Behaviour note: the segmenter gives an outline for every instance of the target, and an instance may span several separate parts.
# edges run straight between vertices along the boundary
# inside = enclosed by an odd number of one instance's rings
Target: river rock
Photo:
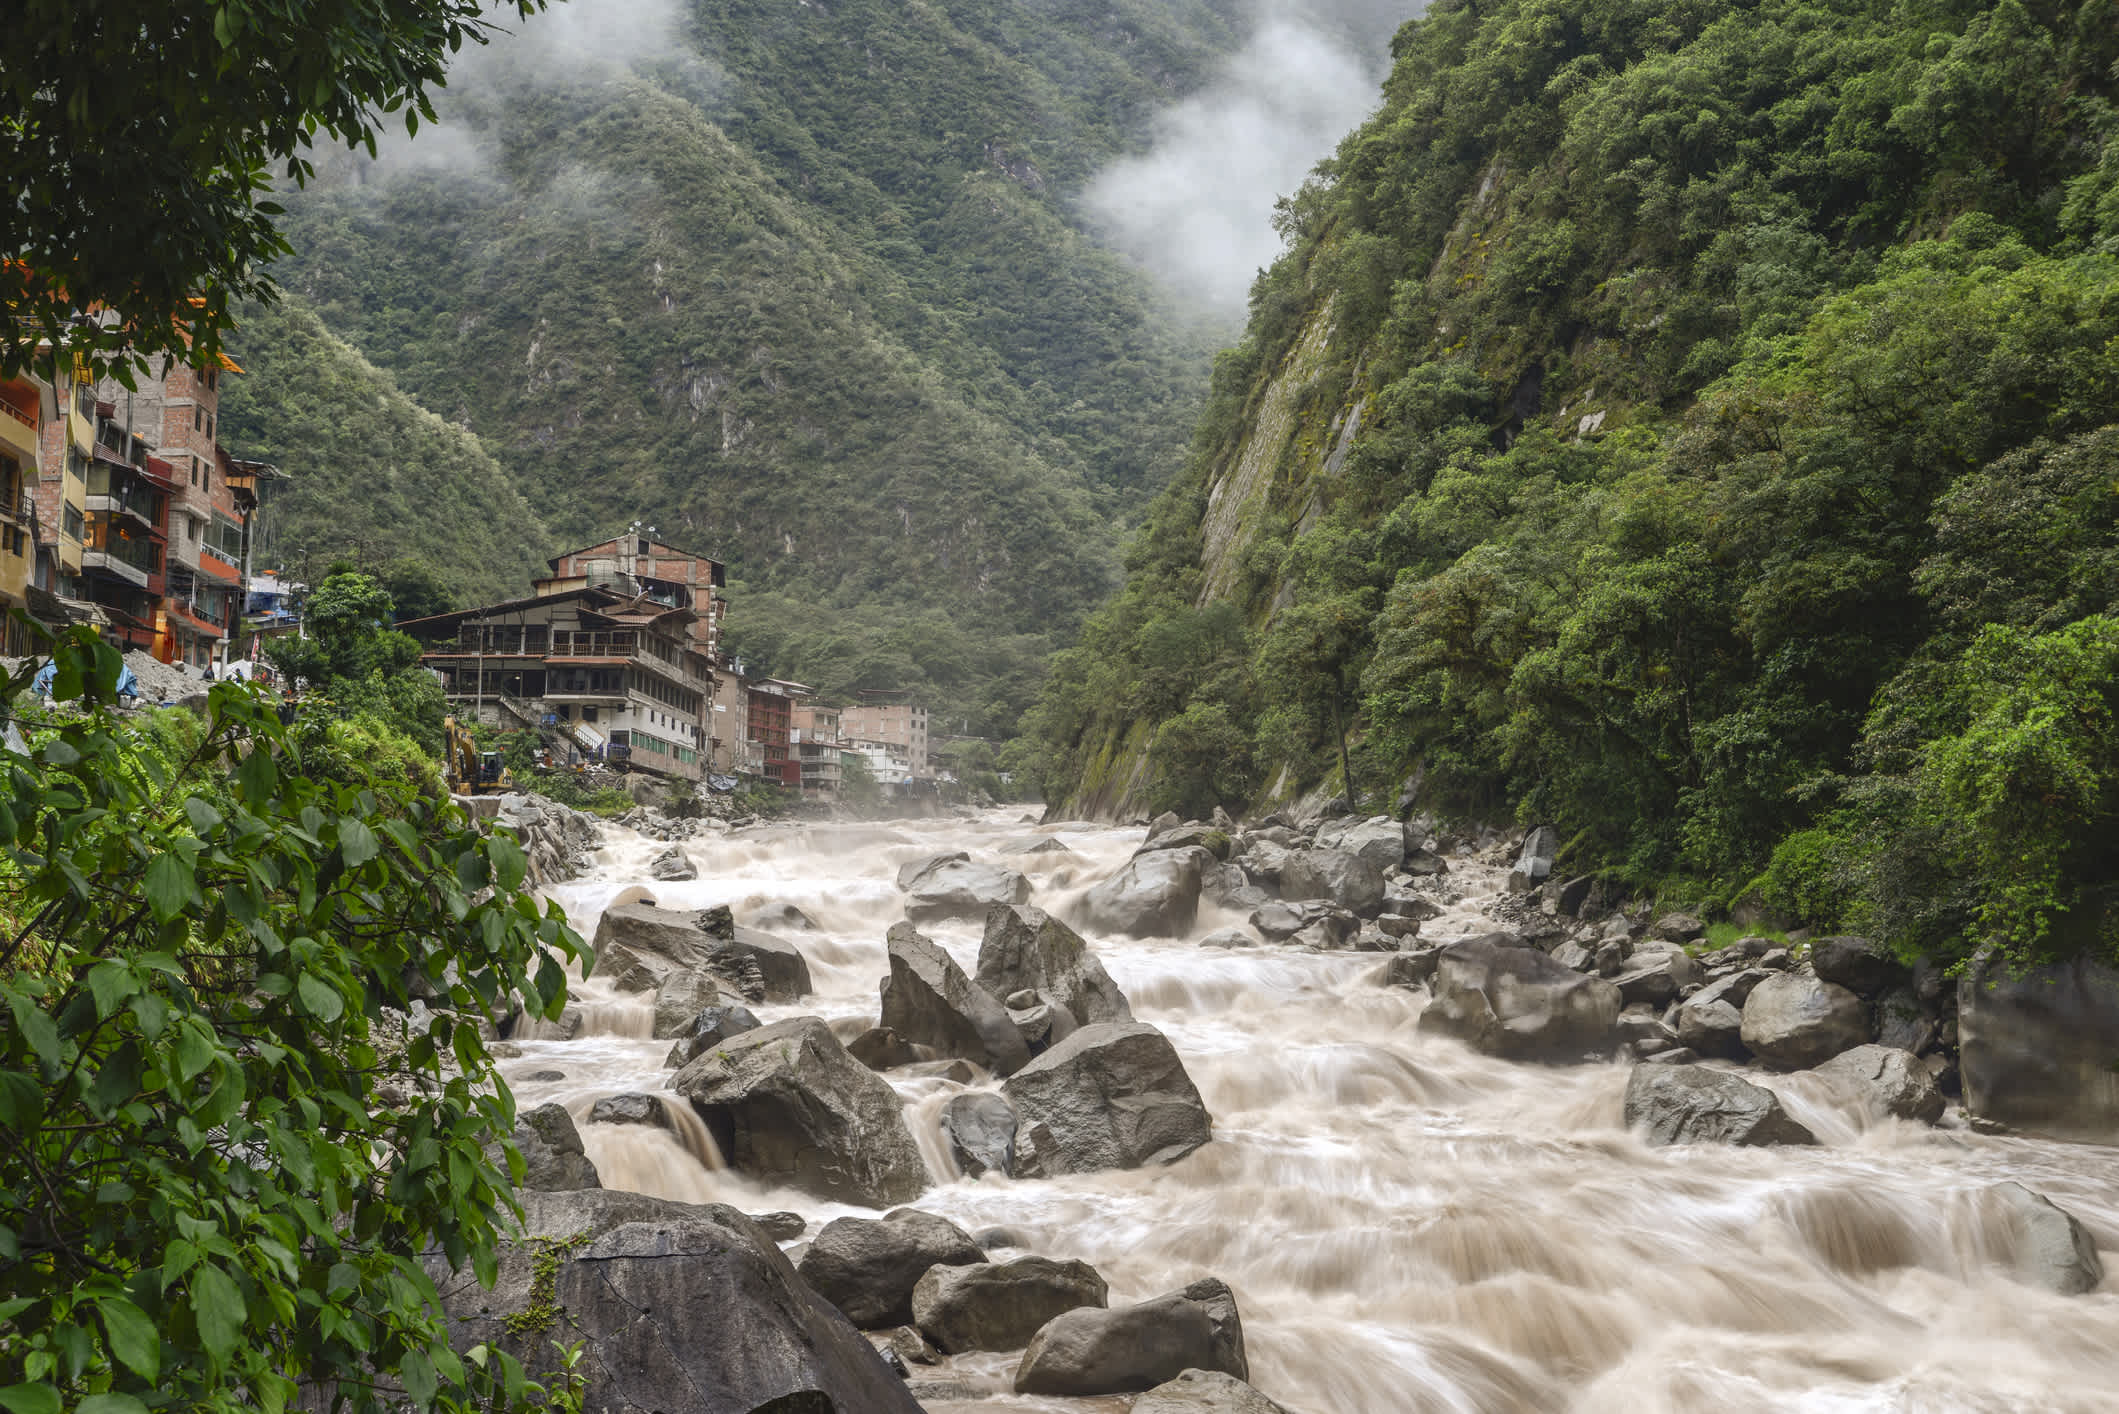
[[[1269,942],[1284,942],[1326,915],[1329,906],[1317,901],[1294,902],[1275,900],[1259,906],[1250,913],[1247,921]]]
[[[1388,875],[1404,865],[1410,845],[1405,826],[1390,816],[1377,816],[1368,819],[1321,827],[1315,838],[1316,846],[1354,854],[1368,863],[1381,874]]]
[[[1909,985],[1888,990],[1876,999],[1874,1010],[1877,1043],[1921,1055],[1933,1046],[1938,1029],[1938,1019]]]
[[[480,1343],[508,1350],[542,1379],[552,1372],[554,1337],[581,1343],[585,1414],[641,1414],[654,1410],[715,1414],[750,1414],[758,1409],[920,1414],[920,1406],[860,1333],[802,1281],[771,1239],[739,1211],[718,1205],[691,1205],[620,1192],[523,1193],[522,1240],[503,1242],[497,1282],[489,1291],[468,1270],[452,1273],[438,1256],[429,1258],[454,1348],[462,1352]],[[537,1307],[564,1312],[558,1324],[525,1329],[520,1314]],[[569,1244],[556,1266],[537,1237]]]
[[[811,979],[806,960],[793,943],[765,931],[732,925],[728,936],[715,938],[708,954],[708,966],[723,976],[741,979],[748,967],[754,967],[763,984],[763,996],[746,999],[780,1003],[795,1001],[811,993]]]
[[[1770,975],[1752,989],[1743,1006],[1741,1038],[1745,1046],[1763,1060],[1790,1069],[1810,1068],[1869,1040],[1869,1024],[1866,1010],[1857,996],[1846,988],[1807,973],[1789,972]]]
[[[1132,1021],[1132,1014],[1126,998],[1079,934],[1055,917],[1033,906],[997,906],[988,912],[978,957],[976,983],[994,996],[1004,996],[1028,988],[1066,1011],[1078,1025]]]
[[[512,1140],[525,1161],[526,1172],[517,1189],[548,1191],[600,1189],[600,1179],[592,1161],[586,1156],[577,1126],[566,1107],[553,1101],[519,1114]]]
[[[1195,847],[1139,853],[1081,898],[1081,919],[1092,929],[1138,937],[1180,936],[1190,929],[1196,915],[1204,871],[1216,861],[1208,851]]]
[[[1709,996],[1704,992],[1682,1002],[1677,1011],[1675,1030],[1678,1043],[1700,1055],[1740,1060],[1748,1054],[1742,1040],[1742,1011],[1723,996]]]
[[[1198,946],[1204,948],[1228,950],[1249,948],[1257,945],[1258,939],[1242,928],[1233,926],[1218,929],[1198,939]]]
[[[1061,1261],[1039,1256],[1027,1256],[1006,1262],[930,1268],[911,1296],[915,1323],[942,1351],[953,1354],[971,1351],[1022,1350],[1045,1324],[1062,1313],[1081,1308],[1104,1308],[1107,1303],[1107,1285],[1090,1264],[1076,1260]]]
[[[999,1075],[1011,1074],[1031,1058],[1027,1043],[1006,1008],[989,991],[975,984],[940,946],[904,922],[890,928],[886,941],[891,975],[881,985],[881,1025],[895,1030],[912,1043],[931,1047],[941,1055],[966,1058]]]
[[[2094,1291],[2103,1281],[2103,1270],[2096,1244],[2078,1219],[2043,1196],[2011,1180],[1990,1186],[1985,1192],[1989,1203],[2004,1221],[2014,1273],[2018,1281],[2068,1296]]]
[[[969,861],[970,855],[962,850],[929,855],[901,865],[896,876],[896,885],[900,891],[909,891],[913,881],[927,871],[949,863]]]
[[[1153,836],[1141,846],[1142,851],[1189,848],[1193,847],[1204,848],[1219,861],[1229,859],[1232,840],[1227,832],[1210,824],[1194,821]]]
[[[592,944],[598,959],[598,969],[616,975],[637,962],[646,961],[660,974],[665,974],[673,967],[695,967],[704,964],[712,940],[703,934],[695,922],[695,915],[659,908],[652,901],[642,900],[608,906],[599,920]]]
[[[1533,830],[1525,840],[1508,877],[1506,886],[1509,893],[1523,893],[1535,888],[1549,876],[1554,865],[1560,842],[1557,830],[1548,824]]]
[[[1703,922],[1695,915],[1681,912],[1671,912],[1658,917],[1648,930],[1650,937],[1676,943],[1684,943],[1696,941],[1704,935],[1705,929]]]
[[[1020,842],[1003,850],[1002,854],[1011,855],[1041,856],[1057,854],[1063,855],[1074,853],[1061,840],[1051,837],[1042,838]]]
[[[658,881],[686,881],[698,879],[699,875],[697,867],[681,847],[673,845],[652,860],[649,865],[649,876]]]
[[[1248,837],[1245,848],[1236,861],[1250,879],[1261,884],[1277,887],[1282,871],[1291,852],[1289,848],[1272,840],[1255,835]]]
[[[1214,1370],[1244,1378],[1248,1369],[1226,1369],[1228,1363],[1242,1363],[1240,1347],[1233,1362],[1225,1338],[1205,1304],[1188,1296],[1189,1288],[1131,1306],[1113,1309],[1080,1308],[1055,1317],[1034,1335],[1015,1374],[1014,1387],[1017,1393],[1061,1395],[1097,1395],[1146,1390],[1171,1381],[1190,1369]]]
[[[1671,947],[1656,949],[1637,947],[1628,962],[1628,967],[1612,980],[1626,1003],[1644,1002],[1660,1006],[1675,998],[1681,990],[1699,981],[1699,967],[1681,948]]]
[[[1708,1142],[1747,1146],[1778,1144],[1807,1145],[1817,1142],[1809,1130],[1788,1116],[1775,1094],[1732,1073],[1689,1063],[1635,1067],[1629,1078],[1624,1101],[1624,1116],[1627,1127],[1645,1130],[1648,1142],[1655,1145]]]
[[[674,1130],[675,1125],[661,1096],[642,1093],[625,1093],[598,1098],[592,1106],[588,1118],[591,1123],[639,1125]]]
[[[758,1028],[761,1024],[758,1018],[745,1007],[733,1004],[709,1006],[696,1014],[678,1036],[664,1063],[671,1068],[682,1067],[730,1037]]]
[[[1015,1136],[1018,1125],[1017,1113],[1005,1096],[989,1092],[972,1092],[955,1095],[946,1103],[941,1116],[941,1127],[952,1154],[962,1172],[973,1179],[991,1171],[1007,1177],[1013,1174]]]
[[[1149,822],[1145,838],[1151,842],[1160,835],[1179,828],[1184,822],[1174,811],[1165,811]]]
[[[1192,1369],[1142,1395],[1132,1406],[1132,1414],[1291,1414],[1285,1407],[1270,1399],[1245,1382],[1222,1372]]]
[[[1872,997],[1894,985],[1901,985],[1910,980],[1910,971],[1882,945],[1860,937],[1834,936],[1815,940],[1810,945],[1810,959],[1814,973],[1825,981],[1836,983],[1862,997]]]
[[[1432,980],[1442,951],[1440,947],[1408,949],[1389,959],[1385,965],[1382,981],[1385,986],[1421,987]]]
[[[655,1039],[672,1039],[684,1034],[698,1015],[720,1004],[721,998],[715,977],[705,970],[684,968],[672,971],[656,989],[650,1036]]]
[[[962,1228],[940,1216],[908,1208],[895,1210],[879,1220],[844,1216],[827,1224],[804,1252],[796,1268],[806,1282],[857,1326],[873,1329],[906,1324],[913,1320],[913,1292],[924,1275],[935,1265],[984,1263],[986,1255]]]
[[[1087,1025],[1049,1049],[1003,1083],[1002,1090],[1017,1111],[1016,1175],[1043,1177],[1172,1163],[1211,1139],[1211,1119],[1174,1048],[1159,1030],[1141,1023]]]
[[[1870,1044],[1854,1047],[1815,1067],[1812,1073],[1829,1082],[1834,1090],[1850,1101],[1862,1105],[1872,1122],[1890,1116],[1931,1124],[1940,1119],[1946,1106],[1932,1074],[1912,1052]]]
[[[879,1026],[867,1029],[849,1043],[847,1049],[851,1056],[872,1071],[883,1071],[917,1063],[923,1056],[909,1041],[893,1028]]]
[[[750,915],[746,921],[750,927],[770,931],[774,930],[804,932],[819,932],[817,923],[799,907],[783,901],[765,905]]]
[[[1292,901],[1322,899],[1362,917],[1372,917],[1381,912],[1386,889],[1382,872],[1361,856],[1345,851],[1313,848],[1292,853],[1280,873],[1282,897]]]
[[[916,923],[982,917],[995,904],[1023,904],[1031,897],[1032,887],[1025,876],[1004,866],[963,859],[940,862],[914,876],[907,886],[906,918]]]
[[[1622,1004],[1619,990],[1607,981],[1576,973],[1531,947],[1505,945],[1492,935],[1452,943],[1439,950],[1432,984],[1434,999],[1420,1018],[1420,1029],[1452,1036],[1488,1054],[1519,1059],[1571,1060],[1612,1049],[1614,1027]]]
[[[698,1057],[675,1075],[672,1088],[694,1103],[732,1169],[835,1200],[878,1207],[911,1199],[928,1186],[925,1167],[903,1117],[901,1103],[890,1085],[847,1053],[820,1017],[798,1017],[739,1034]]]
[[[1068,1010],[1034,992],[1020,992],[1012,995],[1028,995],[1032,1000],[1027,1007],[1009,1007],[1009,1015],[1032,1056],[1039,1054],[1077,1029],[1079,1024]]]
[[[2031,969],[2012,978],[2003,964],[1976,965],[1959,981],[1957,1021],[1962,1085],[1967,1113],[1979,1124],[2004,1126],[2082,1142],[2119,1142],[2119,971],[2086,959]]]

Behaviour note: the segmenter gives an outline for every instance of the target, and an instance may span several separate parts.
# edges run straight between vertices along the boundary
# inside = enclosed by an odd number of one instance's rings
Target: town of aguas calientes
[[[1826,5],[1816,0],[941,0],[19,0],[0,81],[0,1414],[2111,1414],[2119,1400],[2119,15],[2108,0]]]

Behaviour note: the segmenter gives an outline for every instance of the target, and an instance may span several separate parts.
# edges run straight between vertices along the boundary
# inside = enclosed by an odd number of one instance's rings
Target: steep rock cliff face
[[[1269,806],[1352,783],[1374,809],[1418,771],[1432,806],[1527,811],[1558,822],[1580,861],[1745,882],[1786,843],[1896,838],[1833,813],[1879,797],[1833,784],[1872,768],[1918,791],[1919,743],[1961,729],[1977,705],[1944,689],[1987,627],[2042,633],[2111,607],[2110,585],[2092,571],[2007,572],[1995,535],[2109,546],[2119,519],[2079,498],[2119,446],[2103,396],[2119,390],[2119,147],[2110,134],[2119,33],[2105,4],[1837,8],[1791,0],[1706,11],[1670,0],[1442,2],[1400,32],[1382,107],[1280,211],[1289,251],[1255,286],[1246,338],[1223,356],[1189,460],[1128,555],[1126,589],[1058,659],[1023,756],[1061,812],[1111,815]],[[1810,889],[1812,911],[1849,907],[1851,865]],[[2040,477],[2032,506],[2003,492]]]

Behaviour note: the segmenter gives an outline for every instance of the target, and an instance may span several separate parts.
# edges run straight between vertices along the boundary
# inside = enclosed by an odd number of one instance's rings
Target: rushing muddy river
[[[1824,1141],[1818,1149],[1648,1148],[1621,1126],[1624,1065],[1542,1068],[1494,1060],[1415,1030],[1423,995],[1382,985],[1376,955],[1202,948],[1188,938],[1136,940],[1086,934],[1140,1018],[1171,1037],[1214,1117],[1214,1142],[1168,1168],[1037,1181],[960,1177],[938,1130],[939,1107],[964,1085],[892,1075],[935,1182],[916,1204],[976,1231],[1004,1227],[1029,1251],[1093,1263],[1117,1306],[1215,1274],[1238,1293],[1254,1385],[1300,1414],[1569,1411],[1599,1414],[2119,1410],[2119,1150],[1975,1135],[1953,1116],[1936,1129],[1892,1120],[1868,1129],[1799,1076],[1773,1080],[1789,1109]],[[1142,830],[1024,823],[1019,809],[970,820],[769,827],[686,842],[700,879],[650,883],[646,865],[666,846],[612,827],[590,878],[552,890],[585,936],[619,890],[641,883],[667,908],[730,904],[742,923],[769,904],[795,904],[820,930],[784,933],[806,954],[817,994],[795,1005],[753,1007],[763,1021],[822,1014],[845,1040],[876,1021],[887,926],[903,917],[898,866],[949,848],[986,858],[1038,836],[1058,836],[1068,852],[1006,857],[1033,880],[1036,904],[1067,918],[1074,898],[1129,858]],[[721,1167],[702,1125],[693,1134],[584,1122],[598,1096],[668,1088],[667,1041],[647,1040],[652,996],[618,998],[594,980],[580,988],[588,1025],[575,1041],[531,1041],[503,1068],[521,1106],[559,1099],[574,1113],[606,1186],[763,1211],[790,1208],[817,1222],[861,1210],[751,1183]],[[2095,1235],[2109,1273],[2099,1292],[2067,1298],[2013,1282],[1980,1189],[2008,1178],[2071,1210]],[[975,1393],[930,1410],[1121,1410],[1127,1400],[1032,1399],[1006,1393],[1017,1356],[961,1356],[948,1371]],[[1422,928],[1427,939],[1486,930],[1502,872],[1463,855],[1451,860],[1448,912]],[[974,972],[980,929],[968,922],[923,928]],[[1241,921],[1204,907],[1192,937]]]

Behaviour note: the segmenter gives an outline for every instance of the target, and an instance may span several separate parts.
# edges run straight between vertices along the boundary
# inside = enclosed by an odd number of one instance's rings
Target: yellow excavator
[[[472,795],[510,791],[515,787],[511,772],[506,768],[498,751],[480,751],[470,731],[450,715],[444,722],[446,745],[445,773],[449,790],[454,794]]]

